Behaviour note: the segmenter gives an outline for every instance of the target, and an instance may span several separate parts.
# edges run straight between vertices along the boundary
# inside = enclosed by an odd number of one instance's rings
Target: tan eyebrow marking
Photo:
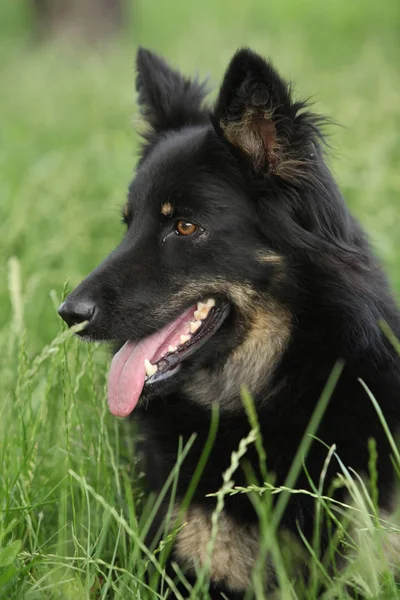
[[[264,263],[268,263],[283,264],[284,261],[282,256],[279,255],[275,253],[266,251],[258,250],[260,251],[256,251],[256,253],[255,257],[257,261]]]
[[[173,214],[173,207],[170,202],[165,202],[167,203],[163,203],[161,207],[161,214],[165,216],[172,216]]]

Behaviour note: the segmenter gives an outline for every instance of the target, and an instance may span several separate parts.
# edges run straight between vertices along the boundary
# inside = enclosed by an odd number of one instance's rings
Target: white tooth
[[[169,347],[168,345],[168,352],[171,352],[172,353],[176,351],[177,350],[177,346],[170,345]]]
[[[182,345],[186,343],[186,342],[190,340],[190,335],[181,335],[180,338],[180,344]]]
[[[190,331],[191,333],[195,333],[199,328],[201,326],[201,322],[198,320],[194,321],[195,322],[191,321],[190,324]]]
[[[194,311],[194,316],[196,320],[204,320],[207,316],[209,312],[210,308],[205,305],[203,305],[201,309],[202,310],[198,310]]]
[[[200,312],[200,319],[203,320],[207,317],[209,312],[210,308],[206,306],[204,306]]]
[[[197,303],[197,307],[198,311],[201,311],[206,305],[205,303],[198,301]]]
[[[208,308],[211,308],[215,306],[215,300],[212,298],[211,298],[207,300],[205,304]]]
[[[147,359],[144,360],[145,371],[147,376],[150,377],[156,373],[158,369],[157,365],[154,365]]]

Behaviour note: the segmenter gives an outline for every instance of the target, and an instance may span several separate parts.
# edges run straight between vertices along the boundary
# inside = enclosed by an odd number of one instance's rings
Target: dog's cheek
[[[258,304],[251,306],[247,303],[247,310],[253,311],[250,317],[244,318],[244,330],[241,340],[227,356],[225,360],[221,360],[214,365],[211,361],[208,366],[199,368],[192,373],[190,378],[185,383],[185,391],[190,397],[203,406],[209,406],[217,400],[222,412],[240,411],[242,407],[240,392],[243,385],[255,396],[270,383],[276,368],[289,343],[292,326],[292,317],[286,308],[274,301],[264,299],[265,305]]]

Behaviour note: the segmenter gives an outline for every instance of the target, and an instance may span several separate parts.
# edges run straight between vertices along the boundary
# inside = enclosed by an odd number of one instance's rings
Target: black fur
[[[399,422],[400,369],[398,357],[380,329],[381,319],[400,335],[400,320],[387,281],[358,223],[349,212],[326,164],[321,147],[320,119],[309,112],[305,104],[293,102],[291,91],[271,65],[247,49],[237,52],[228,68],[214,109],[202,106],[206,87],[185,78],[152,53],[140,49],[137,61],[139,104],[149,126],[136,176],[130,187],[126,216],[128,230],[120,246],[68,297],[69,311],[89,298],[97,307],[86,333],[92,338],[123,342],[142,338],[163,326],[200,298],[194,297],[179,304],[175,299],[188,282],[224,280],[237,285],[250,285],[257,295],[257,307],[271,301],[291,315],[290,340],[273,365],[266,368],[261,387],[254,394],[269,470],[275,474],[277,486],[283,484],[299,444],[335,361],[342,358],[345,366],[317,434],[328,445],[335,444],[342,461],[360,473],[368,471],[368,438],[375,438],[378,450],[380,506],[389,509],[393,487],[393,472],[387,439],[372,404],[358,380],[362,377],[379,402],[391,430],[395,432]],[[183,498],[209,431],[212,400],[221,405],[219,432],[210,458],[192,501],[211,510],[215,502],[205,495],[220,489],[222,472],[229,466],[231,453],[249,430],[238,387],[230,398],[210,398],[210,404],[201,404],[184,387],[200,369],[220,374],[229,355],[239,347],[248,331],[249,321],[229,295],[229,285],[226,290],[232,305],[231,314],[214,336],[184,364],[179,374],[164,384],[147,390],[134,413],[147,437],[148,476],[151,487],[158,491],[175,463],[179,437],[186,441],[195,432],[198,436],[180,472],[177,495]],[[310,539],[313,531],[314,504],[304,495],[293,496],[281,523],[297,536],[299,526]],[[160,214],[161,203],[170,201],[176,208],[175,214],[200,225],[205,233],[182,237],[173,234],[175,220]],[[247,497],[239,495],[226,499],[226,510],[236,523],[257,521]],[[323,445],[314,441],[306,462],[309,475],[317,482],[327,453]],[[258,251],[272,252],[283,258],[279,265],[255,260]],[[256,471],[259,462],[252,447],[246,455]],[[236,485],[247,485],[244,473],[239,469],[235,475]],[[262,160],[243,148],[250,139]],[[310,487],[303,471],[296,484],[300,487]],[[328,486],[338,467],[332,462],[327,475]],[[212,590],[230,592],[220,582]],[[229,132],[232,125],[236,127],[233,139]],[[205,282],[202,297],[209,295]]]

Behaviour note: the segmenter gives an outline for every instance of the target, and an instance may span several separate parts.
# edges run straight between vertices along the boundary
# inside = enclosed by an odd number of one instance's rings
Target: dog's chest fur
[[[225,586],[229,590],[233,592],[245,591],[250,583],[250,576],[259,552],[259,533],[257,524],[238,524],[230,516],[223,512],[218,519],[218,529],[212,547],[212,558],[210,566],[210,578],[213,583]],[[177,535],[174,548],[174,557],[188,573],[194,573],[197,567],[201,567],[209,560],[210,552],[210,542],[212,530],[211,514],[199,506],[193,506],[188,509],[183,518],[183,526]]]

